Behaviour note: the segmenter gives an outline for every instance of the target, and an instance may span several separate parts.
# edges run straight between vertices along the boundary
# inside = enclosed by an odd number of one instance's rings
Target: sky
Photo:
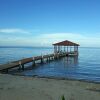
[[[100,0],[0,0],[0,46],[52,46],[53,43],[58,42],[65,40],[69,40],[80,44],[81,47],[100,47]]]

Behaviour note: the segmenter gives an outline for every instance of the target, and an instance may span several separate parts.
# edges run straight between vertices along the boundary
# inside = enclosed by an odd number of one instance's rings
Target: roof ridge
[[[55,43],[52,45],[56,45],[69,46],[79,46],[79,44],[73,42],[68,40],[64,40],[66,41],[57,42],[59,43]]]

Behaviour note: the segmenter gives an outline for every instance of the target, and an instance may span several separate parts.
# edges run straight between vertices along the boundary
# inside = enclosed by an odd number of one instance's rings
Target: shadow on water
[[[42,65],[40,62],[37,62],[36,66],[32,66],[32,63],[27,64],[26,63],[24,72],[23,70],[18,70],[18,68],[16,69],[11,69],[9,72],[9,74],[17,75],[28,76],[32,77],[33,76],[41,77],[56,78],[72,79],[82,80],[87,81],[96,82],[100,82],[99,79],[100,77],[97,77],[99,76],[92,73],[89,73],[90,70],[85,70],[88,68],[80,65],[82,64],[80,64],[78,56],[73,56],[75,57],[71,56],[73,57],[63,57],[59,59],[53,60],[52,60],[49,62],[46,61],[46,59]]]
[[[73,57],[73,56],[71,57],[63,57],[59,59],[53,60],[49,62],[48,62],[45,60],[43,64],[40,64],[40,62],[37,62],[36,66],[33,66],[32,68],[32,63],[25,65],[25,69],[24,71],[16,69],[14,70],[10,70],[9,73],[12,74],[22,75],[29,76],[36,76],[34,75],[38,76],[42,76],[47,77],[45,76],[50,77],[52,76],[57,77],[66,77],[70,74],[71,76],[71,73],[75,72],[76,68],[77,70],[78,64],[78,56]]]
[[[42,65],[40,62],[37,62],[36,66],[32,66],[32,63],[26,64],[25,66],[25,70],[24,71],[20,70],[19,71],[17,67],[17,69],[15,68],[16,69],[11,69],[9,72],[9,74],[15,74],[19,75],[32,76],[36,75],[39,76],[37,75],[42,76],[53,76],[51,75],[55,76],[56,75],[57,77],[57,74],[62,74],[65,78],[65,72],[69,71],[67,70],[75,69],[76,66],[77,68],[78,62],[78,56],[72,57],[74,56],[70,57],[64,57],[59,59],[53,60],[49,62],[46,61],[46,59]]]
[[[48,62],[47,63],[45,60],[43,64],[39,64],[39,62],[37,62],[38,64],[36,66],[32,67],[32,63],[26,64],[25,65],[25,69],[24,71],[16,69],[11,69],[9,72],[9,74],[17,74],[29,76],[37,76],[52,77],[50,76],[54,77],[71,78],[76,79],[87,80],[96,82],[100,82],[100,55],[99,57],[100,48],[79,48],[79,56],[71,57],[64,57],[60,59]],[[6,63],[8,61],[14,61],[12,60],[22,59],[24,57],[29,57],[33,55],[34,56],[41,55],[41,51],[45,54],[54,52],[53,51],[53,49],[42,49],[24,48],[10,48],[4,49],[6,48],[0,48],[0,60],[1,64]]]
[[[67,64],[68,66],[69,64],[69,68],[72,64],[73,65],[77,66],[78,62],[78,56],[73,56],[75,57],[64,57],[63,60],[65,68]]]

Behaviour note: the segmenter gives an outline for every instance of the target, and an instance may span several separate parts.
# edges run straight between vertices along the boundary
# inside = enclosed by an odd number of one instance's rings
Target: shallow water
[[[100,56],[99,51],[100,53],[100,48],[79,48],[79,56],[77,57],[71,57],[67,58],[67,57],[54,61],[52,61],[49,63],[43,64],[38,66],[31,70],[26,70],[21,72],[21,74],[29,76],[33,76],[34,75],[50,77],[50,76],[55,77],[67,78],[78,79],[87,80],[89,81],[100,82]],[[17,48],[0,48],[0,63],[2,64],[11,61],[21,59],[27,57],[29,57],[43,54],[52,53],[53,51],[53,49],[51,48],[37,48],[27,47],[21,48],[15,47]],[[31,66],[31,64],[27,64],[26,66]]]

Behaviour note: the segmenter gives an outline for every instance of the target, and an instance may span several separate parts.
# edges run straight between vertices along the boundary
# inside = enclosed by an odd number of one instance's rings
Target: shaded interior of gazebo
[[[56,43],[52,44],[54,45],[54,53],[68,52],[78,52],[78,48],[79,44],[66,40],[61,42]]]

